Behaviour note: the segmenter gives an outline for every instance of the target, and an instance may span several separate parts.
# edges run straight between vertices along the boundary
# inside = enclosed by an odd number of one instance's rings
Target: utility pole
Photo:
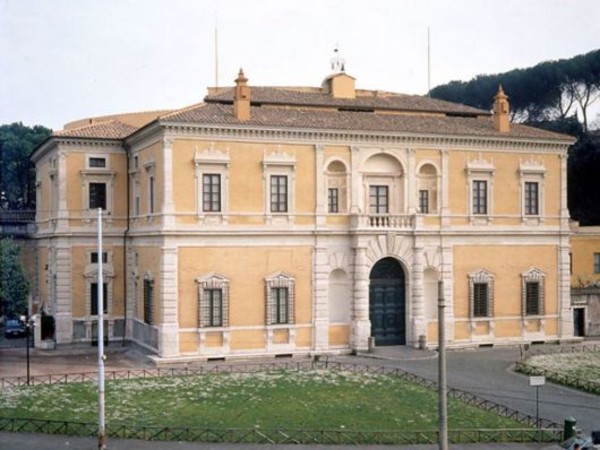
[[[439,450],[448,450],[447,408],[447,391],[446,368],[445,328],[445,302],[443,280],[438,281],[438,397],[439,445]]]
[[[105,388],[104,384],[105,379],[104,366],[104,334],[103,319],[104,300],[103,277],[103,255],[102,232],[102,208],[98,208],[98,246],[97,250],[98,254],[98,279],[97,294],[98,330],[97,334],[98,344],[98,440],[98,450],[106,450],[105,415]]]

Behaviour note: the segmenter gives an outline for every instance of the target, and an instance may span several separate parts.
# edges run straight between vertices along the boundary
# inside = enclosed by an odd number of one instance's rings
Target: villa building
[[[37,169],[37,305],[55,318],[57,345],[94,341],[98,308],[104,307],[109,341],[132,341],[167,361],[273,355],[347,353],[382,345],[437,346],[438,280],[443,281],[447,346],[457,347],[569,340],[574,334],[569,255],[571,233],[567,206],[566,159],[571,137],[509,122],[509,100],[500,87],[491,112],[426,97],[356,89],[355,79],[342,71],[328,76],[320,87],[251,87],[241,70],[232,88],[210,88],[203,102],[180,110],[127,114],[83,120],[55,133],[32,154]],[[97,253],[97,208],[103,209],[103,250]],[[103,259],[104,299],[97,298],[99,259]]]

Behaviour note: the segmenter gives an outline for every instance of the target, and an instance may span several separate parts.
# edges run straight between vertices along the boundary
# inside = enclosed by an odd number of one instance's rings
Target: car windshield
[[[20,326],[20,322],[17,320],[8,320],[7,323],[7,327],[18,327]]]

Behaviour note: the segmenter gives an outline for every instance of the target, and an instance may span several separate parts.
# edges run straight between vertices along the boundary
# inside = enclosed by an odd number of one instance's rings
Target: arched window
[[[326,173],[328,213],[333,214],[347,212],[348,197],[347,190],[347,178],[348,176],[346,167],[342,161],[331,161],[327,167]]]
[[[437,213],[438,205],[438,177],[436,167],[429,163],[425,163],[420,168],[418,174],[418,196],[419,212],[422,214],[432,214]]]

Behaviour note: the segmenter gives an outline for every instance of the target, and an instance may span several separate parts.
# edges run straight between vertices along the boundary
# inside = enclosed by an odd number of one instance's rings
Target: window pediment
[[[263,157],[263,167],[274,166],[287,166],[294,167],[296,164],[296,159],[295,155],[286,153],[279,147],[276,151],[269,153],[265,149]]]
[[[201,151],[196,145],[195,149],[194,160],[193,159],[195,166],[202,165],[215,165],[215,164],[228,166],[230,162],[229,150],[228,149],[221,151],[214,147],[214,144],[212,144],[207,148]]]

